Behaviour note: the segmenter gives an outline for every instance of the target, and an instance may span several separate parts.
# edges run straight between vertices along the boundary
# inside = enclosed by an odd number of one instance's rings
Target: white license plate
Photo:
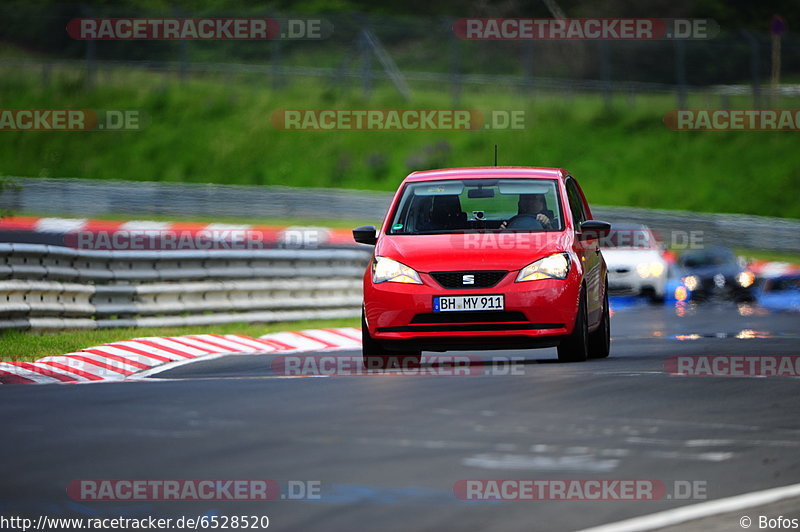
[[[433,308],[434,312],[464,311],[489,310],[504,310],[504,295],[481,295],[479,296],[435,296],[433,299]]]

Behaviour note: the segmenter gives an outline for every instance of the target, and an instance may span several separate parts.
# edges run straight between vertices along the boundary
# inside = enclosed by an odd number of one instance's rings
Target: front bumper
[[[661,297],[665,295],[666,276],[642,278],[633,268],[615,268],[609,267],[608,271],[609,295],[617,295],[634,296],[652,294]]]
[[[514,282],[518,272],[512,271],[493,287],[474,289],[445,289],[429,275],[421,273],[422,285],[391,283],[373,284],[368,271],[364,280],[364,311],[370,335],[376,340],[390,346],[413,347],[423,349],[498,349],[506,347],[541,347],[557,345],[562,338],[572,332],[577,311],[580,279],[574,267],[565,280],[550,279],[518,283]],[[504,295],[504,311],[433,312],[433,296],[474,296],[499,294]]]
[[[750,301],[754,299],[752,286],[747,287],[743,287],[732,277],[725,277],[725,282],[717,284],[713,278],[709,277],[700,279],[700,284],[696,289],[689,292],[691,299],[696,300],[711,300],[715,299],[724,300],[739,300]]]

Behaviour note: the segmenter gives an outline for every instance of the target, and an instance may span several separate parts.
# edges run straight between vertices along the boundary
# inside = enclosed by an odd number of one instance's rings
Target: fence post
[[[461,92],[461,44],[460,40],[452,29],[453,20],[446,20],[445,23],[449,31],[450,65],[451,90],[452,104],[453,108],[458,108],[460,104]]]
[[[611,66],[609,44],[608,40],[602,39],[598,41],[600,57],[601,76],[603,83],[603,95],[605,108],[607,111],[611,109],[612,98],[611,77]]]
[[[366,99],[370,95],[372,88],[372,57],[366,29],[362,27],[359,33],[359,38],[358,45],[359,51],[360,73],[362,94]]]
[[[757,39],[751,33],[746,30],[742,30],[741,32],[749,44],[751,53],[750,56],[750,66],[752,82],[753,105],[755,109],[761,109],[760,72],[759,44]]]
[[[685,109],[687,105],[687,95],[686,62],[686,47],[684,39],[674,39],[675,57],[675,68],[677,87],[676,86],[677,102],[677,109]]]
[[[533,39],[531,39],[524,41],[522,55],[522,67],[524,79],[524,84],[525,92],[529,93],[534,90],[535,76],[535,66],[534,43]]]
[[[282,61],[282,54],[281,45],[278,38],[276,38],[271,40],[270,47],[271,57],[270,61],[271,63],[272,85],[273,89],[280,89],[283,85],[283,80],[281,63]]]
[[[184,83],[187,75],[187,62],[188,58],[187,43],[186,39],[180,39],[178,44],[179,48],[179,80]],[[178,18],[186,18],[186,14],[182,9],[173,7],[172,10]]]
[[[42,78],[42,86],[46,88],[50,85],[52,62],[44,60],[42,64],[42,72],[41,70]]]
[[[91,39],[86,39],[86,49],[85,54],[87,74],[86,79],[86,85],[88,90],[92,89],[94,85],[96,56],[96,42]],[[92,13],[89,7],[84,4],[80,4],[80,10],[84,18],[92,18]]]

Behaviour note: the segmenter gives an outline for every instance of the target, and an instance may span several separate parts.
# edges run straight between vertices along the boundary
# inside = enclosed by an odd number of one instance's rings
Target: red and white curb
[[[356,328],[333,328],[273,333],[256,338],[235,334],[218,335],[209,334],[169,337],[146,337],[96,346],[61,355],[43,357],[33,362],[0,362],[0,384],[33,384],[114,381],[143,377],[168,368],[194,361],[229,355],[242,355],[260,353],[310,352],[355,349],[361,349],[361,330]]]

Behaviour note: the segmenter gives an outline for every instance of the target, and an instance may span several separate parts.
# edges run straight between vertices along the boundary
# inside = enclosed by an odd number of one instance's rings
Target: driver
[[[552,220],[554,216],[553,212],[546,209],[546,202],[543,194],[520,194],[518,202],[518,216],[523,215],[533,215],[542,225],[544,229],[552,229]],[[505,229],[511,219],[501,222],[500,229]]]

